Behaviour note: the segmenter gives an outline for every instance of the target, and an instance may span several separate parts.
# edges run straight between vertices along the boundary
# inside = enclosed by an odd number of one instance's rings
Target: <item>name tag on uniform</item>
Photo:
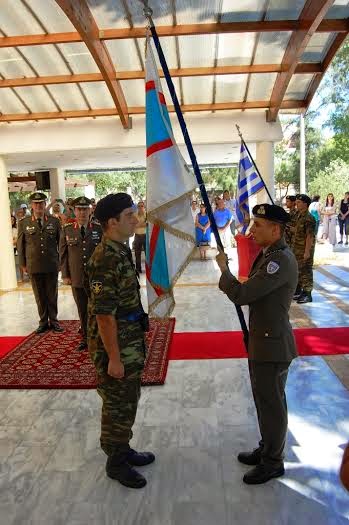
[[[29,233],[31,233],[35,231],[36,230],[36,226],[26,226],[26,231]]]
[[[95,231],[92,231],[92,239],[95,240],[99,239],[100,235],[99,236],[99,232]]]
[[[55,229],[53,224],[49,223],[46,227],[47,230],[52,231]]]

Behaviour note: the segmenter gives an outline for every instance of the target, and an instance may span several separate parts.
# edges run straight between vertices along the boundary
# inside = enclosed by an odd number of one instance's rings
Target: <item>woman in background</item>
[[[196,233],[196,238],[200,253],[200,258],[202,261],[207,260],[206,251],[210,246],[211,233],[210,222],[209,218],[207,214],[205,205],[202,202],[200,205],[200,210],[195,219]]]
[[[323,237],[328,240],[331,245],[335,247],[336,241],[336,220],[337,218],[336,207],[333,193],[328,193],[325,204],[321,212],[323,216]]]
[[[340,240],[337,244],[343,244],[343,232],[345,236],[345,245],[348,246],[349,224],[349,192],[345,192],[344,198],[341,200],[339,213],[338,218],[340,234]]]
[[[313,216],[316,222],[315,235],[316,238],[318,233],[320,222],[321,214],[320,195],[314,195],[311,203],[308,210],[311,215]]]

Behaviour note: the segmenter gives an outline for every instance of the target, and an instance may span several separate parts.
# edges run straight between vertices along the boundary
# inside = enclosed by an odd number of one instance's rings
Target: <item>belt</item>
[[[129,321],[134,321],[132,322],[138,321],[142,318],[143,314],[143,312],[133,312],[126,315],[120,316],[117,317],[118,320]]]

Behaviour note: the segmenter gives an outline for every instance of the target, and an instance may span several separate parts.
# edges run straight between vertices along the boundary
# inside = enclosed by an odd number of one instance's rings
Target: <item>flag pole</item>
[[[250,153],[249,149],[246,144],[246,143],[243,138],[240,128],[241,127],[236,124],[235,125],[237,129],[238,133],[238,134],[248,154],[250,159],[254,166],[256,171],[264,185],[265,189],[272,204],[274,204],[273,198],[272,197],[258,168],[251,154]]]
[[[216,240],[217,245],[224,253],[224,248],[221,240],[206,189],[193,147],[180,106],[167,64],[156,30],[152,17],[153,11],[148,5],[148,1],[140,0],[144,7],[144,16],[149,20],[149,26],[155,46],[157,50],[161,66],[163,70],[167,84],[174,106],[191,161],[193,168],[210,221],[212,230]],[[240,323],[246,350],[248,349],[248,330],[241,306],[235,304],[236,310]]]

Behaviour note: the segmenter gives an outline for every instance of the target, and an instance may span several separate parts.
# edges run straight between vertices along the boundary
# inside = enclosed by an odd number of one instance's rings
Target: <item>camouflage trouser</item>
[[[125,376],[121,379],[117,379],[113,378],[107,374],[108,364],[108,357],[105,351],[99,352],[98,350],[92,357],[96,367],[98,376],[98,382],[97,391],[103,401],[101,419],[101,435],[100,439],[101,447],[108,456],[113,456],[126,449],[132,437],[132,427],[136,418],[137,408],[141,392],[141,376],[143,371],[144,361],[144,343],[142,342],[121,351],[121,359],[125,368]]]
[[[311,292],[313,289],[313,257],[310,257],[308,260],[304,261],[303,256],[298,258],[296,254],[298,266],[298,285],[303,291],[307,292]]]

